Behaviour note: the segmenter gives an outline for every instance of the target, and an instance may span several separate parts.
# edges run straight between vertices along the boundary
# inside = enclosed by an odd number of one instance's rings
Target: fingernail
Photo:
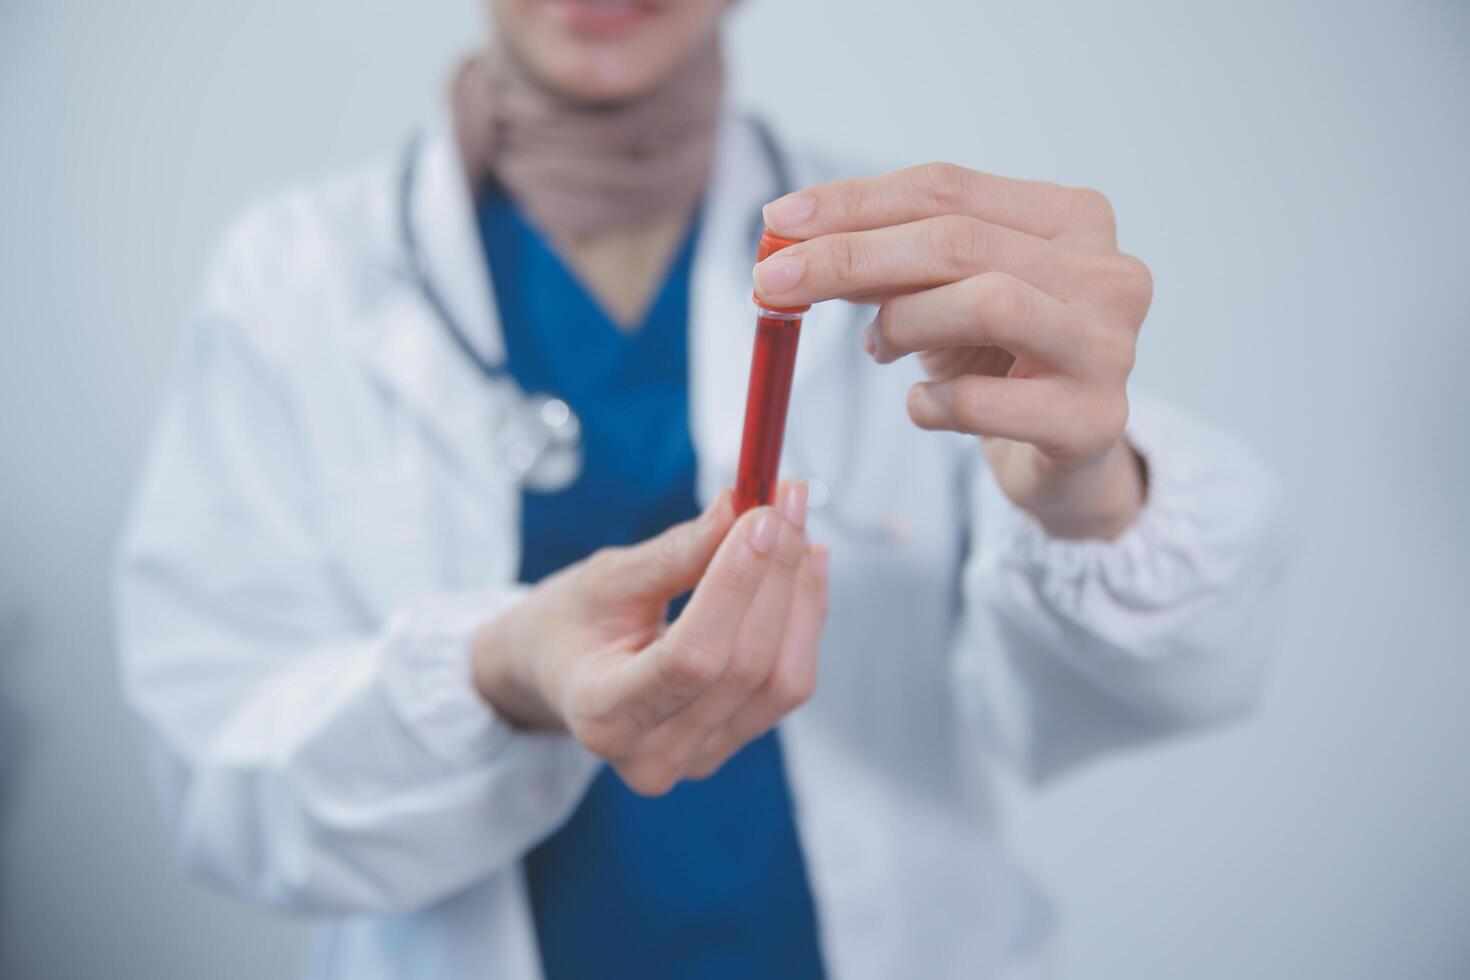
[[[876,358],[877,354],[877,323],[876,319],[867,325],[862,334],[862,346],[866,353]]]
[[[804,527],[807,510],[808,494],[808,485],[804,482],[793,482],[783,485],[780,497],[780,509],[785,518],[794,526],[798,528]]]
[[[809,219],[814,211],[816,202],[813,195],[804,191],[788,194],[765,205],[762,212],[766,226],[776,232],[792,229]]]
[[[779,253],[768,258],[756,266],[754,272],[757,291],[766,296],[775,296],[790,290],[798,284],[804,275],[806,263],[802,256]]]
[[[774,512],[765,508],[759,515],[753,525],[750,535],[750,543],[752,548],[757,554],[764,555],[770,551],[774,544],[779,529],[778,520]]]

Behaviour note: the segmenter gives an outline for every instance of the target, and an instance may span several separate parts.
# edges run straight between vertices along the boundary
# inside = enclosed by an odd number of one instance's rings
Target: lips
[[[547,8],[558,21],[568,28],[579,33],[603,35],[624,33],[646,22],[659,13],[659,7],[644,0],[546,0]]]

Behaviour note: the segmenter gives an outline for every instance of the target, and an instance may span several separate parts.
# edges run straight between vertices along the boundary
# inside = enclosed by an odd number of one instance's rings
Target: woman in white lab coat
[[[1021,976],[1041,968],[1049,943],[1048,908],[1001,848],[987,785],[997,764],[1043,779],[1107,750],[1236,715],[1254,702],[1267,653],[1275,563],[1269,478],[1231,438],[1125,391],[1152,285],[1144,265],[1116,249],[1112,213],[1102,195],[937,164],[860,180],[773,145],[765,131],[722,106],[717,44],[724,0],[495,0],[499,42],[459,78],[452,113],[399,159],[253,207],[218,249],[119,555],[118,586],[125,693],[143,723],[180,855],[207,876],[257,901],[321,917],[313,977],[819,976]],[[634,335],[671,288],[680,411],[672,416],[689,447],[689,517],[644,541],[622,541],[592,516],[552,522],[594,553],[551,574],[529,520],[571,490],[538,488],[506,447],[534,395],[517,382],[520,271],[494,259],[498,241],[551,254],[615,327]],[[756,291],[774,307],[815,303],[802,334],[780,499],[736,520],[723,490],[734,482],[752,332],[750,269],[761,207],[771,229],[803,241],[755,269]],[[565,398],[583,418],[590,481],[597,428],[614,410]],[[610,812],[657,832],[653,851]],[[551,356],[573,366],[592,355],[562,343]],[[768,835],[743,841],[720,816]],[[665,608],[694,589],[670,626]]]

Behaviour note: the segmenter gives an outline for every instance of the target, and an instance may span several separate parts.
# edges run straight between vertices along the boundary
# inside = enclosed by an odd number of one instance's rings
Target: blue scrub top
[[[815,912],[798,840],[778,740],[774,731],[750,744],[708,780],[684,783],[657,800],[637,796],[605,766],[568,822],[525,857],[524,868],[543,966],[549,980],[635,977],[704,980],[768,977],[808,980],[822,977]],[[505,339],[510,374],[525,391],[553,394],[570,404],[582,421],[584,468],[577,481],[560,493],[523,493],[521,581],[534,582],[604,546],[636,543],[697,514],[695,453],[688,426],[688,325],[690,271],[699,222],[693,221],[656,298],[636,331],[620,330],[499,187],[489,186],[478,197],[478,219]]]

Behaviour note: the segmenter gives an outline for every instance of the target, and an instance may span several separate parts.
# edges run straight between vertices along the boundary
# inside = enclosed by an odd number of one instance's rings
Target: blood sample
[[[756,295],[757,327],[751,367],[743,434],[734,500],[736,514],[743,513],[752,507],[772,504],[777,481],[788,406],[803,314],[811,307],[774,308],[767,305]],[[757,262],[797,241],[775,235],[768,230],[763,232],[758,248]]]

